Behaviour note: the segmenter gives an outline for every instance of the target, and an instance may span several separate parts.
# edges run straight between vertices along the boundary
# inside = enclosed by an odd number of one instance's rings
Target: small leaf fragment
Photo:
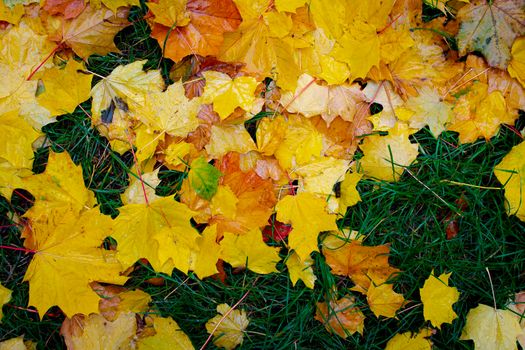
[[[249,321],[244,310],[234,310],[230,312],[231,308],[228,304],[221,304],[216,307],[219,314],[206,322],[206,329],[208,333],[213,334],[213,343],[217,346],[229,350],[233,349],[237,346],[242,344],[243,340],[244,332],[248,325]]]

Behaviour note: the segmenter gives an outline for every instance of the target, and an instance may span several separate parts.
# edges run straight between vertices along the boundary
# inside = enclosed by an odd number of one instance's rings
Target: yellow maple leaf
[[[227,62],[245,62],[247,71],[274,78],[279,86],[287,90],[294,90],[300,70],[295,61],[293,47],[279,37],[275,37],[274,33],[286,31],[286,28],[271,28],[265,20],[264,13],[271,9],[269,0],[250,1],[246,0],[236,0],[235,2],[243,20],[237,30],[224,35],[224,40],[218,58]],[[286,27],[287,21],[279,21],[278,26]]]
[[[339,209],[338,213],[343,215],[346,213],[347,207],[352,206],[356,204],[361,201],[360,195],[356,188],[357,184],[361,179],[363,175],[358,173],[346,173],[344,179],[341,183],[340,188]]]
[[[16,112],[12,111],[4,114],[0,114],[0,134],[4,136],[0,142],[0,158],[3,158],[16,168],[27,168],[31,170],[34,156],[32,143],[41,135],[36,131],[24,120],[20,118]]]
[[[365,155],[361,160],[360,165],[365,176],[387,181],[397,181],[403,172],[405,167],[409,166],[416,158],[418,154],[418,144],[413,144],[409,141],[410,129],[404,124],[398,122],[395,127],[389,131],[387,136],[372,135],[365,138],[364,142],[360,147]]]
[[[423,311],[425,320],[431,321],[432,325],[440,329],[443,323],[451,323],[458,315],[452,310],[452,305],[458,301],[459,295],[457,288],[448,286],[448,281],[451,274],[442,274],[439,276],[435,277],[433,271],[425,282],[424,286],[420,290],[421,300],[423,304]]]
[[[141,179],[136,175],[130,175],[130,183],[124,193],[120,195],[123,204],[144,204],[147,202],[152,203],[160,197],[155,194],[155,188],[159,185],[161,181],[158,177],[160,167],[153,171],[141,174]]]
[[[358,307],[355,304],[355,297],[348,295],[346,295],[337,300],[333,299],[328,302],[318,303],[317,304],[315,319],[323,323],[327,331],[338,335],[343,338],[344,338],[357,332],[363,335],[365,317]]]
[[[161,0],[157,3],[149,2],[147,5],[150,10],[155,16],[154,21],[167,27],[171,27],[174,25],[181,27],[187,25],[190,21],[190,15],[186,9],[187,0]]]
[[[505,187],[505,193],[507,213],[510,215],[516,215],[520,220],[525,221],[525,141],[515,146],[514,146],[508,154],[495,166],[494,173],[501,184],[502,183]]]
[[[189,270],[192,251],[196,249],[195,240],[200,236],[190,223],[190,219],[195,213],[185,205],[176,201],[171,197],[163,197],[150,204],[129,204],[119,208],[120,214],[115,220],[113,237],[118,241],[118,258],[127,268],[142,258],[146,258],[156,271],[163,272],[170,274],[174,266],[185,274]]]
[[[65,319],[59,332],[63,336],[68,349],[96,349],[119,350],[129,350],[133,349],[132,341],[137,329],[136,318],[134,313],[123,313],[116,319],[112,321],[107,320],[99,314],[83,315],[76,315]]]
[[[286,263],[290,277],[293,286],[295,286],[298,280],[302,280],[307,288],[313,289],[316,280],[316,276],[313,272],[312,266],[314,263],[313,259],[309,256],[306,260],[302,261],[296,253],[292,252],[287,258]]]
[[[234,267],[245,267],[254,272],[261,274],[268,274],[273,272],[277,272],[276,264],[281,260],[278,253],[279,248],[267,246],[263,241],[260,229],[254,229],[242,235],[225,232],[223,240],[220,242],[221,250],[221,258],[230,264]]]
[[[68,113],[72,113],[78,105],[86,100],[90,97],[91,83],[91,74],[82,73],[78,71],[84,71],[84,64],[71,59],[64,68],[60,69],[55,67],[45,70],[40,77],[44,86],[44,92],[38,95],[37,99],[38,103],[50,111],[52,117]]]
[[[205,326],[208,333],[213,334],[214,338],[213,342],[217,347],[221,347],[230,350],[234,349],[237,346],[242,344],[245,330],[249,324],[249,321],[244,310],[231,310],[231,307],[227,304],[221,304],[217,306],[217,312],[220,313],[208,321]]]
[[[138,0],[90,0],[90,4],[96,9],[100,8],[102,4],[109,8],[112,12],[116,13],[118,8],[120,7],[133,6],[140,6],[140,1]]]
[[[28,348],[25,343],[22,335],[19,337],[13,338],[0,342],[0,350],[33,350],[33,347]]]
[[[110,75],[98,82],[91,91],[91,96],[93,97],[92,108],[92,120],[93,124],[99,126],[99,130],[107,137],[111,139],[118,138],[124,141],[128,142],[128,129],[130,129],[130,122],[129,111],[145,104],[145,100],[149,93],[160,92],[164,89],[164,83],[159,70],[155,70],[144,72],[143,67],[146,61],[142,60],[123,66],[119,66],[112,71]]]
[[[7,199],[11,198],[12,191],[17,188],[23,188],[22,183],[22,178],[27,177],[32,175],[32,171],[26,168],[21,168],[15,167],[10,163],[0,158],[0,194],[7,198]]]
[[[237,125],[213,125],[211,128],[211,135],[209,143],[205,147],[206,150],[209,156],[215,159],[219,158],[225,155],[229,152],[247,153],[256,149],[255,143],[242,123]]]
[[[524,88],[525,86],[525,37],[520,37],[515,40],[512,46],[511,52],[512,56],[511,60],[507,69],[511,77],[513,77],[517,79]]]
[[[429,87],[424,87],[419,91],[419,95],[415,97],[410,97],[403,107],[410,110],[413,112],[408,119],[404,119],[398,114],[399,119],[408,122],[409,127],[416,129],[420,129],[427,125],[434,136],[437,137],[445,130],[445,126],[452,118],[452,105],[449,103],[443,100],[436,90]]]
[[[311,162],[296,168],[290,172],[290,176],[294,173],[302,177],[302,184],[304,187],[304,191],[325,195],[329,195],[333,192],[333,188],[336,183],[344,178],[345,174],[348,169],[350,161],[329,157],[321,157]]]
[[[173,136],[185,137],[199,126],[197,115],[201,102],[199,98],[194,98],[190,100],[185,96],[182,82],[177,82],[169,86],[164,92],[156,91],[150,92],[144,99],[144,103],[138,105],[133,110],[133,114],[137,119],[142,121],[148,128],[155,132],[162,133],[166,133]]]
[[[198,248],[198,252],[194,252],[191,262],[190,269],[201,279],[218,273],[216,264],[221,255],[221,246],[216,242],[217,236],[217,228],[215,224],[211,226],[208,226],[196,240],[196,244]]]
[[[255,90],[258,84],[254,77],[242,76],[231,79],[227,74],[214,71],[206,71],[202,73],[206,81],[206,83],[202,97],[204,103],[213,103],[213,109],[218,113],[222,120],[227,118],[235,109],[236,107],[240,107],[246,111],[251,110],[255,101]]]
[[[293,196],[286,196],[276,204],[277,220],[286,224],[292,224],[293,228],[289,235],[289,247],[295,251],[300,259],[304,261],[308,258],[313,251],[319,251],[317,239],[320,232],[332,230],[337,230],[337,226],[335,222],[336,218],[335,214],[328,214],[325,209],[326,203],[324,200],[310,193],[303,192]]]
[[[129,8],[121,8],[117,11],[113,11],[103,6],[87,5],[80,15],[71,19],[62,18],[58,19],[60,23],[50,35],[50,39],[57,42],[60,45],[66,45],[72,49],[77,55],[85,59],[93,54],[105,55],[111,52],[120,52],[114,42],[115,34],[130,24],[127,19],[129,12]]]
[[[297,87],[294,93],[288,91],[283,93],[280,101],[286,110],[292,113],[301,113],[306,117],[310,117],[321,114],[327,111],[329,99],[329,88],[326,86],[322,86],[316,83],[316,79],[305,73],[300,76],[297,82]]]
[[[499,309],[481,304],[479,306],[469,311],[466,317],[466,323],[461,336],[460,340],[467,340],[472,339],[477,349],[481,350],[504,349],[517,349],[517,336],[521,334],[521,328],[519,324],[519,318],[512,311]]]
[[[2,306],[9,302],[11,300],[11,296],[12,292],[11,290],[1,285],[0,286],[0,324],[1,322],[3,317]]]
[[[408,350],[406,349],[415,350],[432,350],[432,342],[427,338],[431,336],[432,332],[430,329],[424,328],[416,334],[412,334],[411,332],[408,332],[397,334],[391,339],[387,343],[385,350]]]
[[[402,294],[396,293],[393,289],[393,285],[384,283],[376,287],[373,282],[368,289],[366,294],[368,303],[371,310],[377,317],[382,316],[390,318],[395,317],[396,311],[404,305],[405,300]]]
[[[121,275],[122,265],[117,261],[114,252],[102,249],[101,245],[105,238],[111,235],[112,222],[110,217],[100,214],[98,207],[83,212],[80,216],[72,211],[63,212],[58,214],[50,214],[48,220],[51,224],[33,221],[31,225],[31,239],[29,247],[26,239],[25,245],[35,251],[33,257],[24,277],[24,281],[29,281],[29,305],[35,306],[41,318],[51,306],[59,306],[66,316],[71,317],[78,313],[88,314],[98,312],[99,296],[89,286],[89,282],[96,281],[117,284],[123,284],[128,278]]]
[[[513,124],[516,117],[508,111],[507,105],[503,95],[498,89],[489,93],[487,84],[479,82],[471,86],[467,93],[459,98],[453,109],[454,117],[450,125],[448,126],[448,130],[459,132],[459,142],[464,143],[473,142],[480,137],[484,137],[487,140],[494,136],[502,123]]]
[[[35,221],[46,220],[48,215],[58,212],[73,210],[71,211],[78,213],[83,210],[92,208],[96,202],[94,194],[85,187],[81,166],[76,166],[71,159],[67,152],[59,153],[50,152],[46,169],[43,173],[24,178],[22,181],[22,187],[30,192],[35,198],[35,205],[24,215]]]
[[[145,319],[148,324],[152,323],[155,331],[155,335],[142,338],[138,341],[138,350],[170,350],[175,349],[186,350],[186,349],[190,350],[194,349],[190,339],[180,328],[176,322],[170,317],[165,318],[156,316],[152,316]]]
[[[109,285],[104,285],[94,282],[90,284],[92,288],[101,298],[99,304],[99,310],[101,315],[106,319],[110,321],[114,321],[123,313],[140,313],[142,314],[148,311],[149,305],[152,299],[150,295],[140,290],[129,290],[121,286]]]
[[[17,25],[24,14],[24,6],[21,4],[16,4],[12,7],[8,7],[3,1],[1,2],[0,3],[0,21],[3,21]]]

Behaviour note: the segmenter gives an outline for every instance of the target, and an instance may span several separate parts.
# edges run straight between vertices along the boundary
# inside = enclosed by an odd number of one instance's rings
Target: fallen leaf
[[[165,318],[156,316],[149,316],[146,321],[148,323],[152,323],[156,333],[152,336],[141,338],[138,342],[137,350],[193,350],[194,348],[192,343],[188,336],[183,332],[175,321],[170,317]]]
[[[525,34],[525,5],[522,0],[496,0],[492,1],[480,0],[476,0],[461,8],[457,16],[458,20],[461,24],[457,37],[459,51],[460,55],[464,55],[469,52],[480,51],[485,57],[490,66],[502,69],[506,69],[511,58],[510,49],[515,38],[521,35]]]
[[[397,334],[392,338],[388,342],[386,346],[385,350],[408,350],[406,349],[415,350],[432,350],[432,342],[428,338],[433,334],[431,330],[427,328],[422,328],[418,333],[414,334],[412,332],[408,332]]]
[[[515,40],[512,46],[511,53],[511,59],[507,68],[508,71],[511,77],[516,78],[525,89],[525,37],[520,37]]]
[[[395,274],[399,272],[398,268],[391,267],[388,261],[388,257],[390,250],[389,245],[369,246],[363,246],[361,241],[349,239],[331,234],[324,239],[322,247],[322,252],[325,257],[327,263],[331,268],[334,274],[350,277],[356,286],[355,289],[365,294],[372,283],[379,285],[384,283]]]
[[[23,168],[32,169],[33,158],[34,156],[32,143],[41,135],[36,131],[24,120],[20,118],[16,112],[12,111],[4,114],[0,114],[0,134],[4,135],[0,143],[0,158],[3,158],[16,168]]]
[[[313,251],[319,251],[318,246],[318,236],[321,231],[337,230],[337,226],[335,222],[335,215],[326,213],[326,202],[322,199],[310,193],[305,192],[292,196],[286,196],[276,204],[277,220],[284,223],[292,225],[292,230],[289,236],[289,247],[296,252],[301,261],[305,261]]]
[[[313,271],[312,267],[314,263],[313,259],[309,257],[303,262],[296,253],[292,252],[289,256],[286,261],[286,265],[288,269],[291,281],[293,286],[295,286],[298,280],[302,280],[307,288],[313,289],[316,279],[317,279]]]
[[[395,317],[397,310],[405,304],[405,300],[402,294],[396,293],[393,289],[393,285],[384,283],[376,287],[373,282],[368,289],[366,294],[368,303],[371,311],[378,317],[383,316],[390,318]]]
[[[68,349],[73,350],[91,349],[96,350],[129,350],[133,349],[132,340],[137,329],[135,314],[131,313],[122,313],[116,320],[112,321],[107,320],[99,314],[92,314],[88,316],[82,315],[76,315],[65,319],[60,330],[60,334],[64,337],[64,340]]]
[[[185,25],[185,21],[180,23],[171,23],[169,26],[158,24],[153,25],[151,34],[158,42],[165,56],[177,62],[187,55],[199,55],[203,56],[212,55],[217,55],[223,42],[223,37],[224,33],[233,31],[240,25],[240,16],[234,3],[230,0],[188,0],[186,7],[190,22]]]
[[[223,174],[213,166],[208,163],[202,156],[192,161],[188,175],[189,180],[192,187],[199,196],[209,201],[216,194],[220,178]]]
[[[249,321],[244,310],[232,310],[230,313],[231,307],[227,304],[221,304],[217,306],[217,312],[220,313],[208,321],[205,326],[208,333],[213,334],[213,343],[218,347],[224,348],[228,350],[234,349],[237,346],[242,344],[245,330],[249,326]]]
[[[3,316],[2,307],[11,300],[12,291],[9,289],[1,285],[0,286],[0,323],[1,323]]]
[[[441,325],[444,323],[451,323],[457,316],[451,306],[458,301],[460,293],[458,292],[457,288],[448,286],[451,273],[447,274],[442,274],[436,277],[433,272],[432,272],[425,282],[424,286],[420,290],[421,300],[423,304],[423,313],[426,320],[430,321],[433,326],[441,330]]]
[[[346,295],[338,300],[330,300],[329,303],[323,302],[317,304],[315,319],[323,324],[328,332],[337,334],[344,339],[356,332],[363,334],[365,317],[358,307],[355,304],[355,297],[348,295]]]
[[[517,349],[517,337],[521,332],[521,328],[519,324],[518,317],[512,312],[508,310],[495,309],[486,305],[480,304],[479,306],[469,311],[466,317],[466,323],[461,336],[460,340],[473,340],[476,348],[480,350],[503,349]]]
[[[512,148],[510,152],[495,166],[494,173],[500,183],[504,185],[505,189],[506,207],[508,215],[516,215],[520,220],[525,221],[525,153],[525,141]]]
[[[220,242],[221,250],[220,258],[234,267],[245,267],[254,272],[261,274],[268,274],[273,272],[277,272],[276,263],[281,260],[278,253],[279,248],[267,246],[263,240],[260,230],[254,229],[245,234],[239,235],[231,233],[225,232],[223,240]]]
[[[97,281],[105,283],[124,284],[128,278],[120,275],[123,268],[113,252],[101,248],[102,243],[106,237],[111,235],[111,229],[112,223],[110,217],[100,214],[98,207],[83,212],[80,216],[71,210],[66,212],[56,213],[51,212],[46,222],[32,221],[31,226],[32,240],[35,244],[30,246],[35,252],[24,277],[24,281],[29,281],[29,305],[36,308],[41,319],[49,308],[57,304],[68,318],[79,313],[87,315],[98,312],[99,296],[89,286],[90,282]]]

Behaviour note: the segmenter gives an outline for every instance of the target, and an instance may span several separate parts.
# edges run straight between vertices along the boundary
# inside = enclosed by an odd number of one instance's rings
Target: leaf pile
[[[0,71],[5,80],[0,89],[0,192],[8,201],[23,192],[32,195],[32,208],[16,219],[23,227],[24,250],[32,256],[24,278],[29,284],[29,306],[35,307],[41,318],[56,305],[67,318],[60,329],[68,348],[162,349],[193,348],[190,340],[173,319],[159,317],[147,294],[122,288],[141,264],[168,278],[174,270],[198,279],[221,278],[226,263],[235,270],[249,270],[257,274],[288,274],[292,284],[315,289],[314,257],[322,256],[333,274],[353,282],[352,291],[325,290],[314,317],[329,331],[343,338],[366,331],[360,299],[365,301],[375,318],[393,318],[408,302],[394,283],[400,270],[389,263],[390,245],[370,245],[361,234],[342,229],[341,222],[361,199],[356,187],[363,178],[386,182],[403,181],[421,151],[414,134],[426,127],[436,139],[445,131],[457,132],[460,144],[494,137],[503,124],[512,129],[520,110],[525,110],[525,3],[521,0],[436,1],[434,6],[446,15],[427,22],[423,20],[423,3],[417,1],[277,0],[159,0],[142,3],[136,0],[107,1],[50,0],[42,1],[4,1],[0,6]],[[34,173],[34,150],[48,145],[43,128],[80,107],[114,152],[132,158],[128,187],[122,195],[117,217],[105,216],[81,169],[67,153],[50,152],[44,172]],[[426,325],[421,324],[419,334],[400,333],[391,338],[386,349],[431,348],[430,336],[458,317],[453,307],[461,292],[449,285],[450,274],[430,275],[420,291]],[[118,51],[113,38],[130,23],[130,6],[141,6],[149,11],[143,16],[170,69],[157,68],[145,59],[132,59],[103,74],[90,71],[89,60]],[[518,317],[509,311],[481,305],[469,311],[462,339],[473,339],[478,348],[513,349],[521,329]],[[525,143],[520,143],[494,169],[495,176],[504,185],[508,214],[525,219]],[[217,315],[204,326],[218,347],[233,349],[242,342],[250,321],[245,311],[220,303]],[[161,196],[159,172],[162,168],[181,175],[181,186]],[[31,347],[18,337],[11,346]],[[8,302],[11,294],[7,291],[1,301]]]

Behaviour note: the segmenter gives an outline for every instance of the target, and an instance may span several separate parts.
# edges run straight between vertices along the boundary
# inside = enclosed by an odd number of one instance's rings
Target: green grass
[[[143,289],[153,297],[152,308],[163,316],[172,316],[189,336],[198,349],[208,337],[203,324],[216,314],[216,305],[222,303],[234,304],[249,292],[240,307],[248,312],[250,320],[242,349],[382,349],[395,333],[418,330],[425,324],[418,290],[433,269],[438,273],[452,272],[451,284],[459,289],[461,296],[454,308],[460,317],[450,325],[446,325],[431,338],[438,349],[472,349],[472,342],[459,341],[467,312],[479,303],[493,305],[492,288],[497,306],[503,308],[514,293],[525,289],[525,224],[505,213],[503,191],[483,187],[501,187],[493,175],[493,167],[522,139],[504,126],[499,135],[488,142],[478,141],[472,144],[459,145],[455,133],[445,133],[437,140],[425,129],[412,136],[420,146],[420,156],[397,183],[388,183],[364,180],[357,186],[363,201],[351,208],[339,222],[339,227],[357,230],[366,237],[367,245],[391,243],[390,263],[402,271],[395,281],[396,291],[402,293],[409,302],[398,314],[398,319],[377,319],[369,309],[364,297],[355,295],[366,316],[364,336],[354,334],[345,340],[328,333],[322,324],[314,320],[316,302],[321,302],[335,285],[341,297],[353,286],[348,278],[334,276],[320,254],[314,253],[314,271],[318,278],[314,290],[308,290],[300,281],[294,288],[282,263],[277,267],[285,273],[262,275],[226,268],[226,284],[210,278],[201,281],[192,274],[188,276],[178,272],[166,277],[164,286],[153,286],[147,283],[148,278],[160,276],[148,266],[139,264],[126,287]],[[128,174],[133,167],[133,156],[129,153],[120,155],[112,151],[107,142],[91,125],[85,112],[90,110],[89,100],[73,113],[59,117],[57,122],[44,127],[48,146],[35,152],[35,173],[44,171],[49,150],[69,152],[75,162],[82,165],[86,186],[94,192],[103,213],[116,216],[121,205],[120,195],[128,185]],[[13,299],[3,308],[5,317],[0,327],[0,340],[22,335],[27,339],[37,342],[39,349],[65,349],[59,330],[63,317],[58,309],[52,309],[41,322],[33,311],[27,309],[28,285],[22,280],[31,256],[19,251],[0,249],[0,279],[5,286],[13,290]],[[123,54],[90,57],[88,69],[98,74],[107,75],[117,66],[141,59],[148,59],[147,67],[160,68],[166,81],[172,62],[162,59],[159,45],[150,37],[147,24],[140,19],[145,13],[144,9],[135,8],[130,15],[134,25],[117,36],[117,43]],[[1,245],[23,246],[19,230],[13,222],[31,205],[21,196],[14,195],[10,202],[0,197]],[[163,168],[158,176],[163,180],[156,192],[163,195],[175,194],[185,174]],[[459,230],[457,236],[449,240],[445,236],[446,217],[456,211]],[[461,211],[457,203],[462,197],[468,206]],[[525,118],[523,114],[516,128],[525,128]],[[252,128],[256,121],[250,121],[246,127]]]

